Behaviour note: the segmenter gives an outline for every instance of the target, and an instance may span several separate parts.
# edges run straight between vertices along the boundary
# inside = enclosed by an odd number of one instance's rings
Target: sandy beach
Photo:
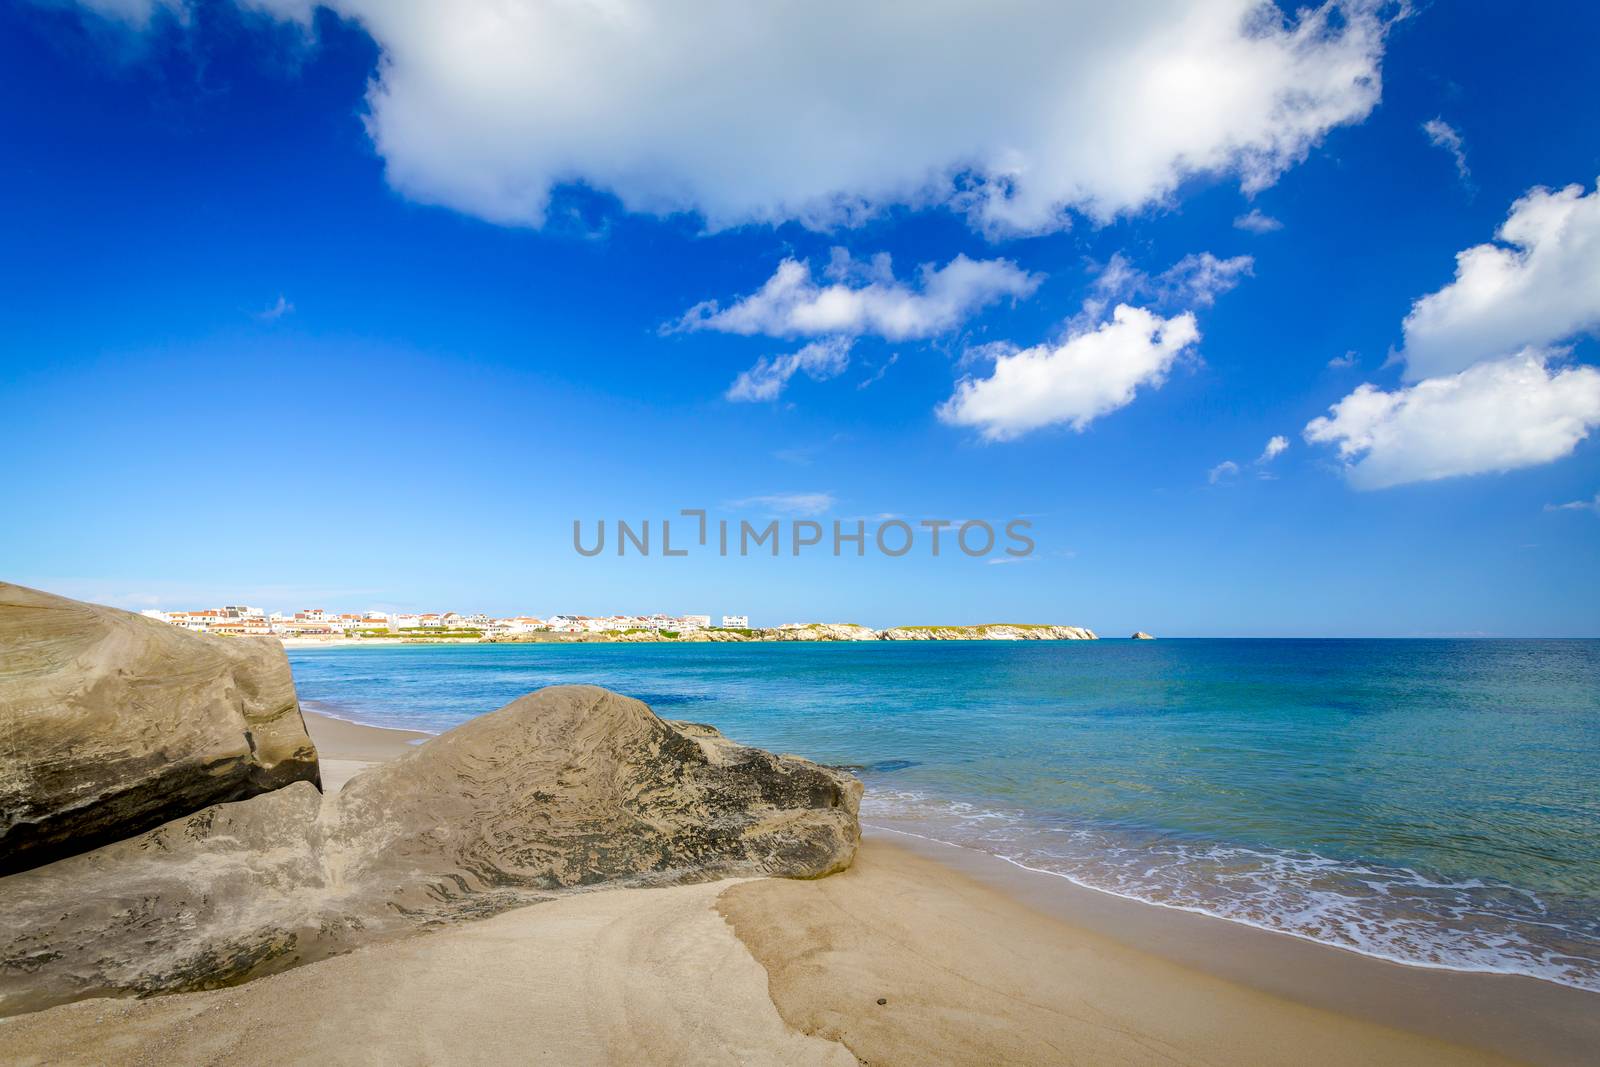
[[[481,1063],[1291,1063],[1580,1063],[1600,1038],[1591,995],[1530,980],[1424,971],[1114,898],[1010,869],[989,857],[870,828],[853,867],[817,881],[744,879],[662,889],[597,890],[312,964],[233,988],[136,1000],[89,1000],[0,1022],[0,1054],[10,1063],[156,1064],[225,1062],[378,1064]],[[368,727],[308,711],[328,790],[372,764],[404,753],[428,735]]]
[[[317,746],[324,790],[335,793],[353,775],[375,763],[396,758],[433,735],[426,733],[358,724],[306,708],[302,708],[307,728]]]

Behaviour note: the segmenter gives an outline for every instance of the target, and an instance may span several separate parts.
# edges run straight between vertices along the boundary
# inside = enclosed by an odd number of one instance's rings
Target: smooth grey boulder
[[[8,583],[0,583],[0,873],[24,869],[139,833],[212,804],[243,799],[299,781],[318,782],[317,752],[305,730],[285,653],[275,639],[199,635],[128,612],[81,602]]]
[[[818,877],[848,867],[859,841],[859,781],[805,760],[734,744],[707,726],[661,720],[643,703],[593,686],[542,689],[430,741],[399,759],[359,773],[331,797],[300,784],[242,802],[219,805],[126,841],[0,880],[0,1016],[34,1010],[86,996],[148,994],[227,985],[376,942],[602,885],[654,885],[742,876]]]

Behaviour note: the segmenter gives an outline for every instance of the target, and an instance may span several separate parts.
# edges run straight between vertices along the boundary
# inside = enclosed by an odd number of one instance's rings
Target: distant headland
[[[358,635],[285,635],[282,639],[289,648],[343,645],[493,643],[708,643],[775,642],[1081,640],[1098,640],[1098,635],[1088,628],[1064,625],[999,623],[964,626],[901,626],[879,630],[853,623],[798,623],[762,628],[738,627],[699,627],[681,631],[637,627],[585,630],[537,630],[495,635],[455,631],[412,630],[379,632],[363,631]]]

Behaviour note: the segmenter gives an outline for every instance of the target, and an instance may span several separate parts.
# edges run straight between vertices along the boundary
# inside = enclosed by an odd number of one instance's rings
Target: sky
[[[1168,636],[1600,636],[1600,102],[1590,74],[1600,15],[1591,4],[1343,3],[1301,10],[1232,0],[1114,5],[1007,2],[679,6],[633,0],[331,0],[26,2],[0,8],[0,420],[6,428],[0,577],[128,609],[214,606],[512,612],[748,614],[754,624],[1051,622]],[[780,555],[659,554],[660,521],[689,530],[683,509],[783,528]],[[1027,557],[928,550],[931,520],[1029,523]],[[868,552],[790,551],[792,522],[868,524]],[[655,527],[653,555],[574,552],[601,519]],[[903,557],[873,551],[871,530],[899,520],[918,537]]]

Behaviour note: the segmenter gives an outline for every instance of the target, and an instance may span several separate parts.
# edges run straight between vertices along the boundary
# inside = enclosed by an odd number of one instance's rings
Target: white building
[[[214,609],[200,611],[188,612],[170,612],[168,621],[172,624],[198,632],[207,632],[215,625],[223,621],[223,616],[221,612]]]
[[[721,625],[723,629],[749,629],[748,615],[723,615]]]

